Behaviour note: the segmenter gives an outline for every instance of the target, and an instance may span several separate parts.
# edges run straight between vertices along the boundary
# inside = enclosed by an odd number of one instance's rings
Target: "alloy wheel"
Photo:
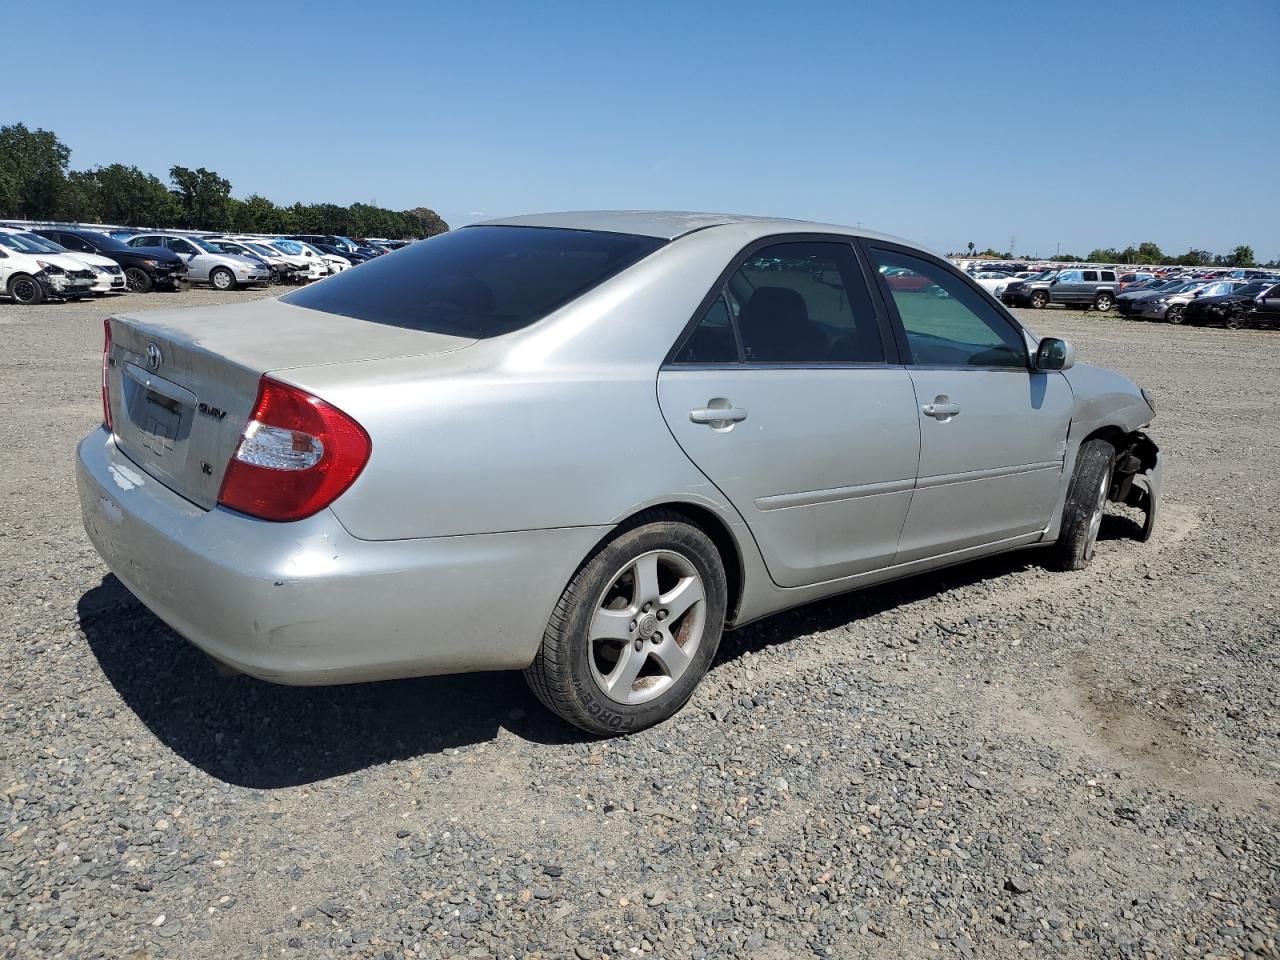
[[[589,627],[588,654],[592,675],[604,695],[616,702],[632,705],[648,702],[664,693],[686,672],[703,638],[706,619],[706,590],[694,565],[682,554],[669,550],[654,550],[641,555],[616,572],[598,601]]]
[[[1084,549],[1084,557],[1086,561],[1091,560],[1094,555],[1097,541],[1105,511],[1105,505],[1110,487],[1111,475],[1110,469],[1105,469],[1100,483],[1094,510],[1090,517],[1090,521]]]
[[[10,294],[16,302],[24,304],[31,303],[38,299],[40,291],[36,281],[28,277],[20,276],[15,279],[10,288]]]

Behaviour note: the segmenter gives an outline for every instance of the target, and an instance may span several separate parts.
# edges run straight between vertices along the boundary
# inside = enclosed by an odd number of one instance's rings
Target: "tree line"
[[[331,203],[279,205],[255,193],[244,200],[231,196],[231,181],[206,168],[170,167],[168,183],[134,166],[115,163],[86,170],[70,170],[71,150],[52,132],[18,123],[0,127],[0,217],[112,224],[135,227],[197,229],[243,233],[285,234],[310,233],[402,239],[428,237],[449,230],[448,224],[434,211],[425,207],[397,211],[359,202],[346,207]]]
[[[1114,248],[1096,248],[1086,257],[1060,253],[1048,258],[1023,255],[1019,259],[1046,259],[1056,262],[1109,263],[1134,265],[1149,264],[1216,267],[1229,267],[1280,266],[1280,258],[1264,264],[1257,264],[1252,246],[1238,245],[1229,254],[1215,254],[1210,251],[1193,248],[1182,255],[1165,254],[1155,242],[1147,241],[1134,246],[1130,245],[1121,250]],[[948,254],[957,257],[982,258],[1006,260],[1016,259],[1010,251],[998,252],[990,248],[977,252],[975,243],[969,242],[965,251]]]

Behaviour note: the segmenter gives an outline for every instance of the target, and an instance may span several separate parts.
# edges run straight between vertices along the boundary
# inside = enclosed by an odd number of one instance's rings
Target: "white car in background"
[[[337,274],[347,269],[353,265],[350,260],[344,257],[327,253],[304,241],[288,241],[299,245],[324,261],[328,267],[331,274]]]
[[[123,270],[115,261],[97,254],[70,250],[51,240],[30,232],[11,228],[0,228],[0,232],[17,236],[50,254],[68,257],[85,265],[94,273],[94,281],[89,291],[94,294],[103,294],[111,292],[126,292],[127,287]]]
[[[286,238],[276,237],[267,241],[272,247],[293,256],[305,258],[308,263],[318,266],[321,271],[319,276],[326,276],[335,273],[340,272],[343,267],[335,267],[331,260],[343,258],[331,258],[310,245],[302,242]]]
[[[40,303],[49,297],[76,299],[91,296],[91,288],[96,279],[96,274],[89,266],[65,254],[51,253],[14,232],[0,233],[0,282],[4,291],[14,303],[29,305]]]
[[[1011,281],[1015,279],[1012,275],[996,271],[980,271],[971,275],[972,279],[996,298],[999,299],[1005,288]]]

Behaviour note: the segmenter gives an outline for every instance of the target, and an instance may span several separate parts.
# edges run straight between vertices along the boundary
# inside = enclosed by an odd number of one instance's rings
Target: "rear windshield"
[[[664,240],[627,234],[530,227],[484,226],[463,228],[409,246],[282,297],[289,304],[399,327],[471,338],[486,338],[522,329],[663,246]]]

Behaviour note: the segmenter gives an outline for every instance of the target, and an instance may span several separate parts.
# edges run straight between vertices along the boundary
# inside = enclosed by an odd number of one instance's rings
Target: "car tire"
[[[1061,570],[1078,570],[1087,566],[1094,556],[1097,538],[1110,489],[1115,455],[1115,447],[1106,440],[1096,439],[1084,442],[1079,450],[1073,475],[1068,487],[1058,539],[1053,548],[1052,565]]]
[[[1236,330],[1241,329],[1245,324],[1245,312],[1238,308],[1229,311],[1224,319],[1224,325],[1227,329]]]
[[[147,293],[151,291],[154,285],[151,276],[144,268],[134,266],[126,268],[125,273],[127,291],[135,293]]]
[[[589,556],[566,587],[549,619],[538,654],[524,673],[529,686],[543,704],[567,722],[594,735],[608,736],[639,731],[668,719],[682,708],[712,663],[720,641],[727,602],[727,581],[721,556],[708,535],[679,514],[653,510],[621,528]]]
[[[1043,291],[1034,291],[1029,298],[1029,306],[1035,309],[1042,309],[1048,306],[1049,300],[1047,292]]]
[[[1184,321],[1184,305],[1178,304],[1171,304],[1166,311],[1165,318],[1166,322],[1176,325],[1181,325]]]
[[[1100,312],[1108,312],[1115,306],[1115,299],[1113,295],[1109,293],[1100,293],[1094,299],[1092,305],[1094,309]]]
[[[210,282],[214,289],[221,291],[226,291],[235,289],[236,285],[235,277],[231,270],[223,267],[219,267],[212,270],[210,274]]]
[[[44,290],[40,282],[32,276],[25,274],[16,274],[8,280],[7,289],[8,295],[14,303],[22,305],[35,305],[41,303],[45,298]]]

